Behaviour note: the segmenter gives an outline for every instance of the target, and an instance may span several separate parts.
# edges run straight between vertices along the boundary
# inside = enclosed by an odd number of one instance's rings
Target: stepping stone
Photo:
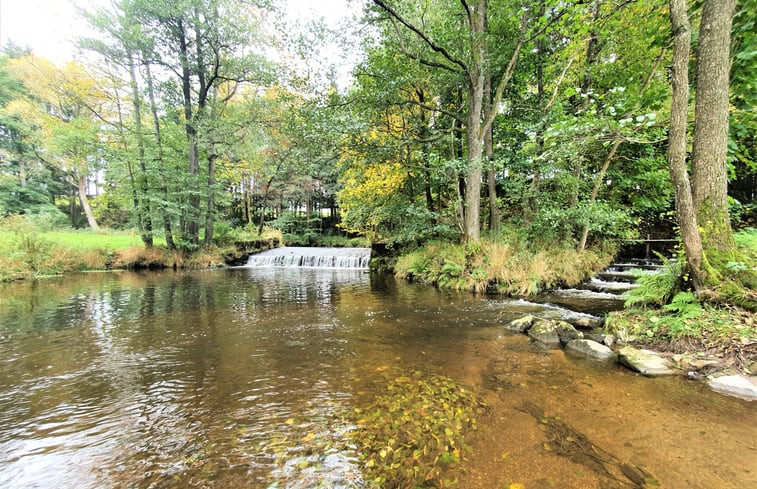
[[[757,400],[757,385],[747,377],[736,375],[723,376],[712,379],[708,381],[708,386],[713,390],[720,393],[737,397],[748,400]]]
[[[619,350],[618,355],[620,363],[631,369],[644,375],[650,377],[673,375],[674,371],[670,369],[670,365],[668,361],[656,353],[645,349],[637,349],[631,346],[626,346]]]
[[[576,353],[588,358],[608,362],[616,362],[617,356],[610,348],[595,341],[584,339],[576,339],[567,343],[566,350]]]

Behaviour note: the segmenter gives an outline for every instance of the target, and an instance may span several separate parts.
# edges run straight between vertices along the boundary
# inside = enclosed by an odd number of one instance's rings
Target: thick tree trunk
[[[87,197],[87,188],[86,175],[81,175],[77,181],[77,190],[82,209],[85,214],[88,224],[93,231],[99,231],[99,227],[97,223]]]
[[[475,241],[480,241],[480,210],[483,148],[484,144],[482,126],[482,119],[484,103],[484,90],[486,77],[485,66],[486,47],[483,36],[485,32],[486,16],[486,0],[480,0],[472,5],[470,17],[471,41],[471,61],[469,69],[468,92],[468,113],[466,125],[466,134],[468,147],[467,160],[465,210],[464,232],[466,240]]]
[[[670,0],[670,17],[673,35],[672,85],[673,87],[668,146],[668,161],[671,179],[675,192],[675,204],[677,220],[679,225],[687,262],[692,274],[694,285],[698,290],[704,283],[704,276],[702,268],[702,247],[686,162],[686,144],[689,92],[688,65],[691,38],[690,23],[687,15],[686,0]]]
[[[735,5],[735,0],[706,0],[703,5],[697,56],[695,123],[692,157],[692,174],[693,198],[704,249],[714,249],[720,252],[732,251],[735,247],[728,211],[727,194],[727,174],[726,167],[729,119],[729,75],[730,65],[729,56],[732,21]]]

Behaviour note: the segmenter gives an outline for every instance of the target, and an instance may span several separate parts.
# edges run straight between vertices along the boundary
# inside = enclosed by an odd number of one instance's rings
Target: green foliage
[[[529,235],[534,239],[556,242],[577,241],[584,226],[588,227],[592,232],[595,239],[599,241],[611,239],[625,239],[633,237],[636,223],[629,215],[627,210],[615,207],[608,203],[599,201],[594,203],[584,202],[572,207],[550,206],[542,207],[528,228]]]
[[[605,327],[606,331],[626,341],[661,342],[682,341],[685,349],[692,350],[695,341],[705,349],[709,349],[716,345],[722,345],[743,344],[743,340],[750,340],[757,337],[757,326],[751,313],[732,307],[721,307],[706,303],[701,305],[691,293],[684,292],[674,298],[676,305],[666,308],[634,308],[610,313],[606,318]]]
[[[424,375],[415,371],[411,376],[403,376],[388,380],[375,397],[363,396],[361,407],[355,409],[351,416],[357,427],[353,436],[359,455],[365,479],[383,488],[432,488],[452,487],[457,480],[449,474],[449,469],[463,462],[465,453],[472,450],[465,440],[477,429],[477,419],[484,411],[486,404],[475,392],[460,385],[449,378],[436,375]]]
[[[637,277],[638,288],[633,289],[626,293],[625,307],[631,307],[642,305],[653,305],[662,306],[668,303],[676,294],[680,290],[681,280],[681,265],[679,259],[670,259],[665,261],[663,267],[660,271],[653,273],[647,273],[641,272]]]

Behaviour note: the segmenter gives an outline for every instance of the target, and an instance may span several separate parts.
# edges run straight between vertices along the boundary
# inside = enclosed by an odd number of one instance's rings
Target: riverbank
[[[540,245],[537,250],[516,237],[504,237],[463,244],[440,241],[432,242],[399,257],[393,269],[397,277],[449,289],[482,293],[490,292],[513,296],[529,297],[552,288],[573,286],[587,279],[610,264],[617,249],[611,246],[589,249],[579,252],[572,248],[558,245]]]
[[[131,270],[146,269],[204,269],[238,263],[245,260],[249,254],[280,246],[283,239],[279,231],[267,230],[260,236],[253,232],[239,232],[224,236],[209,248],[200,248],[192,252],[168,249],[164,238],[155,236],[155,247],[144,247],[139,235],[133,232],[106,230],[96,233],[86,230],[42,230],[28,220],[18,216],[3,219],[0,236],[0,282],[7,282],[61,275],[72,272],[97,271],[127,269]]]

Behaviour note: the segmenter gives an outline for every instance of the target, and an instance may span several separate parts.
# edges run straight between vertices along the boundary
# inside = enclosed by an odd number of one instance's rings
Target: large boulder
[[[649,377],[671,375],[675,372],[670,369],[670,365],[668,361],[656,353],[645,349],[637,349],[631,346],[626,346],[618,351],[618,356],[620,363],[635,371]]]
[[[533,323],[538,319],[531,315],[527,315],[520,318],[512,321],[505,326],[508,330],[519,332],[522,333],[526,331],[532,327]]]
[[[748,400],[757,400],[757,385],[747,377],[736,375],[731,375],[714,378],[708,381],[708,386],[714,391]]]
[[[576,339],[567,343],[566,350],[591,359],[607,362],[616,362],[617,356],[610,348],[595,341],[584,339]]]
[[[529,337],[549,347],[558,347],[562,343],[566,343],[572,340],[583,338],[583,334],[575,329],[572,325],[564,321],[542,320],[536,320],[528,331]]]

